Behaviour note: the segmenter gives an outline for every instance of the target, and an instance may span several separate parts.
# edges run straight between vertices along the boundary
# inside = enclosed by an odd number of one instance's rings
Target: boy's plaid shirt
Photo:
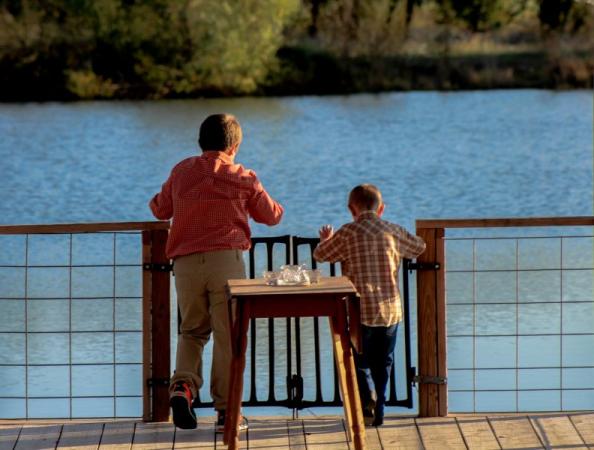
[[[410,234],[403,227],[380,219],[374,211],[366,211],[358,215],[356,220],[343,226],[329,239],[319,244],[314,252],[315,259],[321,262],[341,262],[343,274],[352,281],[360,297],[361,307],[361,322],[368,326],[390,326],[402,320],[402,312],[398,276],[401,258],[413,259],[425,251],[425,244],[421,237]]]

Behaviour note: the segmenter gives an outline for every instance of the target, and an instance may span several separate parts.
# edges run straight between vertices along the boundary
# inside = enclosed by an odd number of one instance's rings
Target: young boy
[[[176,165],[161,190],[148,204],[157,219],[172,220],[166,248],[167,256],[174,260],[175,283],[181,320],[177,349],[175,373],[170,382],[170,401],[175,425],[180,428],[196,428],[197,423],[192,403],[203,382],[202,373],[202,350],[212,334],[214,335],[211,377],[211,394],[218,414],[217,429],[223,430],[228,390],[231,353],[226,292],[225,288],[228,278],[246,278],[242,252],[250,248],[250,231],[248,220],[250,216],[257,222],[275,226],[281,219],[284,209],[269,196],[254,172],[233,161],[243,138],[241,128],[234,115],[216,114],[206,118],[200,127],[199,142],[203,154],[185,159]],[[240,425],[241,430],[248,427],[244,420]]]
[[[362,354],[356,355],[357,375],[365,422],[368,425],[379,426],[383,424],[385,398],[387,385],[392,365],[398,325],[402,318],[402,310],[399,290],[398,275],[401,258],[413,259],[425,250],[425,243],[420,237],[412,235],[400,226],[380,219],[385,206],[378,188],[370,184],[364,184],[355,187],[349,194],[348,207],[353,217],[354,221],[343,226],[335,233],[330,225],[323,226],[319,232],[321,242],[314,251],[315,260],[322,262],[341,262],[342,271],[353,283],[360,297],[361,313]]]

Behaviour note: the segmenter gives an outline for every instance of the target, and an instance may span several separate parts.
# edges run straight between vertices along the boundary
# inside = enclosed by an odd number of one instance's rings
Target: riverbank
[[[286,0],[254,1],[248,14],[239,3],[230,8],[214,0],[181,3],[168,0],[148,4],[113,0],[110,7],[102,2],[74,3],[61,0],[51,5],[19,2],[0,8],[0,102],[106,99],[148,99],[323,94],[424,90],[467,90],[523,88],[550,89],[593,88],[594,60],[594,0],[569,0],[567,10],[544,8],[545,3],[520,2],[510,10],[511,2],[481,0],[464,9],[438,1],[417,1],[337,2]]]
[[[327,53],[287,47],[278,51],[279,66],[250,96],[325,95],[370,92],[429,90],[453,91],[460,90],[529,88],[562,90],[593,88],[594,58],[589,52],[583,51],[555,57],[544,51],[535,51],[441,56],[405,55],[386,57],[337,57]],[[142,83],[122,82],[117,85],[104,85],[96,78],[80,79],[79,96],[69,89],[66,74],[52,73],[43,74],[35,73],[25,74],[0,70],[0,102],[38,101],[71,101],[87,98],[106,99],[184,98],[237,96],[242,93],[211,88],[199,89],[186,92],[158,92],[152,86]]]
[[[286,48],[278,52],[285,69],[277,83],[271,83],[263,88],[262,93],[279,95],[318,94],[337,94],[344,93],[423,90],[461,90],[527,88],[548,89],[580,89],[593,87],[594,57],[586,51],[554,57],[543,51],[515,52],[495,54],[472,54],[448,56],[407,55],[378,58],[366,57],[338,58],[322,53],[312,53],[299,49]]]

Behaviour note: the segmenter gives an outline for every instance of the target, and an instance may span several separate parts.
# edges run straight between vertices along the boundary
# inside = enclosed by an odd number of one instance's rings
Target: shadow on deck
[[[484,416],[474,415],[460,415],[442,418],[387,417],[384,426],[379,428],[367,428],[367,445],[369,450],[382,449],[531,449],[583,449],[594,448],[594,412],[581,413],[557,413],[518,415],[505,414]],[[171,423],[146,423],[123,420],[114,421],[82,420],[60,422],[56,421],[0,421],[0,449],[142,449],[224,449],[221,434],[215,432],[214,418],[202,417],[196,430],[176,430]],[[352,448],[348,440],[343,419],[335,416],[322,416],[294,420],[282,417],[255,417],[250,420],[250,429],[241,436],[242,449],[316,449],[333,450]]]

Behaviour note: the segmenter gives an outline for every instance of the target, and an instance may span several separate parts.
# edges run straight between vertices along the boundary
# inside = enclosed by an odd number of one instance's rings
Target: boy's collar
[[[230,164],[234,163],[234,158],[223,151],[209,151],[211,150],[203,152],[203,156],[210,159],[219,159],[226,163]]]
[[[377,211],[371,210],[364,210],[366,211],[362,211],[357,215],[356,220],[361,220],[365,218],[374,217],[379,217],[377,213]]]

